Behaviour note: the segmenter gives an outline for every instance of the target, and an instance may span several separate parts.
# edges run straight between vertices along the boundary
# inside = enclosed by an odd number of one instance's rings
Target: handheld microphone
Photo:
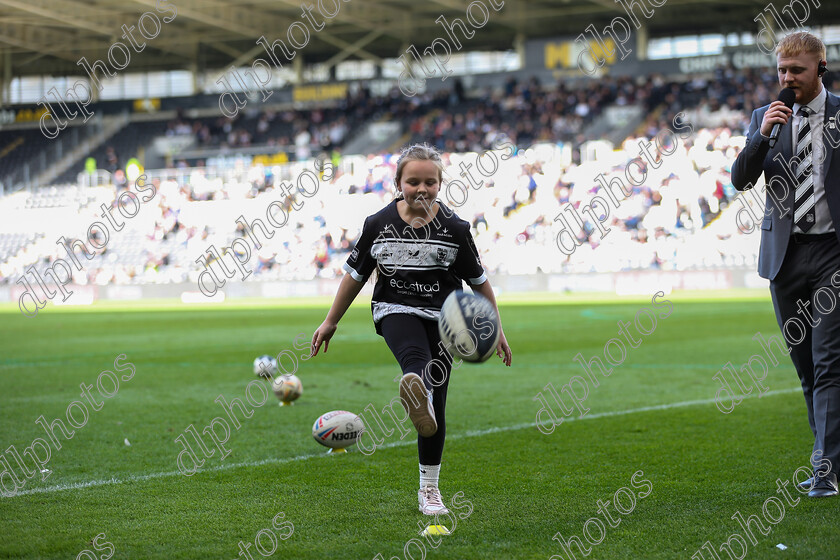
[[[779,92],[778,100],[783,102],[787,108],[792,109],[796,95],[794,90],[790,88],[784,88]],[[782,123],[775,123],[772,128],[770,136],[769,145],[771,148],[775,146],[779,136]]]

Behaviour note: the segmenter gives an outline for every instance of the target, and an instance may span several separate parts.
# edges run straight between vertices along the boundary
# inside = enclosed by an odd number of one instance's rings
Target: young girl
[[[437,323],[442,303],[451,292],[463,287],[462,280],[466,280],[474,291],[490,300],[498,312],[493,291],[481,265],[470,231],[470,225],[437,200],[442,178],[443,166],[439,153],[427,145],[413,145],[404,150],[398,160],[395,179],[398,197],[380,211],[365,220],[362,232],[344,267],[347,273],[342,280],[333,303],[324,321],[313,334],[311,355],[316,356],[323,342],[325,353],[339,321],[375,269],[378,273],[372,300],[372,312],[376,332],[383,337],[402,369],[400,392],[401,401],[418,432],[420,473],[419,508],[426,515],[444,514],[449,512],[442,502],[438,480],[445,435],[445,404],[452,359],[440,340]],[[502,330],[496,352],[508,367],[511,362],[511,351]],[[445,371],[429,366],[434,355],[441,356]]]

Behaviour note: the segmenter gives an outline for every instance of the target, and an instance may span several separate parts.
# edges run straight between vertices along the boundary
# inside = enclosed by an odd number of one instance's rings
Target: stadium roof
[[[167,0],[0,0],[0,63],[7,67],[5,76],[82,74],[76,63],[83,55],[90,61],[107,59],[108,50],[117,40],[126,44],[121,27],[136,26],[143,12],[156,13],[156,2],[160,3],[159,17],[171,17]],[[255,40],[264,35],[269,41],[285,40],[290,25],[301,20],[301,0],[172,0],[178,15],[170,23],[163,23],[159,36],[148,41],[144,52],[132,52],[127,72],[180,69],[205,70],[245,64],[265,53]],[[457,17],[464,19],[467,0],[306,0],[331,11],[340,4],[340,11],[323,31],[314,34],[302,53],[307,62],[339,62],[346,59],[374,59],[398,57],[412,43],[421,51],[445,31],[435,20],[442,15],[450,21]],[[505,0],[500,13],[489,9],[491,20],[468,41],[462,41],[465,50],[505,50],[513,47],[516,39],[578,35],[592,22],[599,30],[617,16],[627,17],[621,5],[611,0]],[[754,18],[765,8],[768,0],[668,0],[645,22],[650,37],[691,34],[757,31]],[[810,23],[818,18],[820,25],[840,21],[840,2],[822,2],[820,9],[812,8]],[[503,0],[483,0],[485,6],[497,4]],[[146,27],[154,30],[152,18],[146,17]],[[322,21],[316,9],[315,21]]]

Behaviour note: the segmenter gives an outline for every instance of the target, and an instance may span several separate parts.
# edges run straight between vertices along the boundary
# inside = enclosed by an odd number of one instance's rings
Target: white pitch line
[[[120,479],[115,477],[91,481],[32,488],[18,492],[13,496],[3,496],[4,500],[25,495],[46,493],[134,482],[142,482],[158,478],[184,476],[179,470],[141,475],[131,475]],[[718,399],[703,399],[643,407],[626,410],[590,414],[580,417],[563,418],[564,422],[588,420],[684,407],[712,404],[716,403]],[[286,458],[273,458],[257,461],[225,464],[196,471],[196,474],[221,471],[245,467],[255,467],[265,465],[276,465],[316,458],[328,457],[327,453],[321,452]],[[483,436],[498,433],[536,427],[536,422],[478,430],[474,430],[448,436],[449,440]],[[415,440],[400,441],[379,445],[375,449],[391,448],[417,444]],[[762,397],[800,392],[801,387],[765,392]],[[740,396],[744,399],[758,398],[755,393]]]

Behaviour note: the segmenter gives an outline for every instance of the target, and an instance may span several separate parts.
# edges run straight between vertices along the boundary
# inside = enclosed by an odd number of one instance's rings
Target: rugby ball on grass
[[[499,342],[500,326],[498,315],[492,303],[483,295],[457,290],[447,297],[441,309],[438,326],[442,342],[451,354],[469,362],[483,362],[493,355]]]
[[[278,372],[278,367],[276,359],[269,355],[263,355],[256,358],[253,363],[253,371],[256,376],[268,379],[270,378]]]
[[[273,392],[279,400],[285,403],[289,403],[294,401],[300,397],[302,393],[302,384],[300,380],[296,375],[290,374],[285,374],[278,377],[274,378],[272,385]]]
[[[364,425],[359,416],[349,411],[338,410],[326,413],[318,418],[313,425],[312,434],[315,440],[326,447],[335,448],[346,448],[357,442],[361,435]]]

